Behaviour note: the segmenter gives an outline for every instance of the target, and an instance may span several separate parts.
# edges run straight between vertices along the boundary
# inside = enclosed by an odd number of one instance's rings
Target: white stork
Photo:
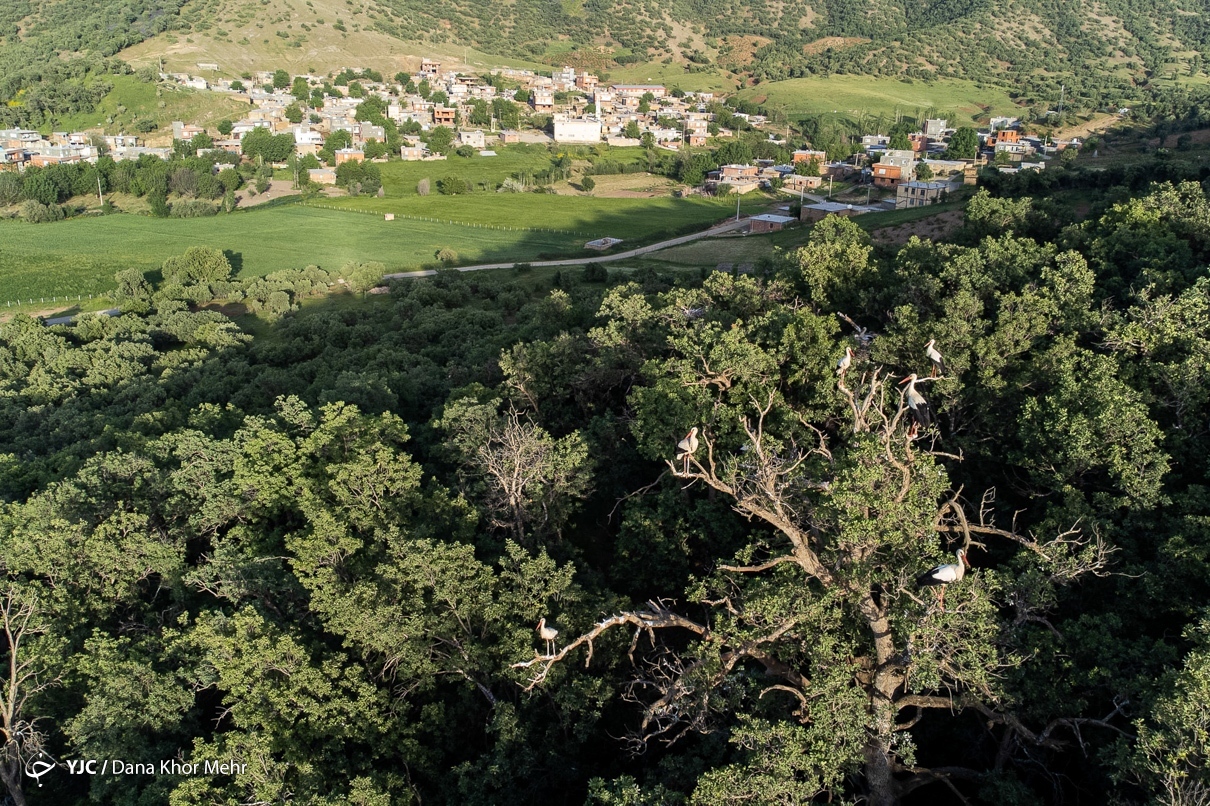
[[[969,567],[965,549],[960,548],[955,551],[957,563],[939,565],[920,575],[917,579],[917,584],[921,586],[939,586],[939,599],[940,605],[944,610],[944,598],[945,588],[948,584],[960,581],[964,576],[966,567]]]
[[[917,375],[913,373],[903,379],[900,383],[908,383],[906,394],[906,402],[913,421],[909,436],[914,436],[919,428],[928,429],[932,422],[932,414],[930,406],[923,396],[916,390],[915,386],[918,379]]]
[[[547,626],[545,618],[543,616],[538,623],[536,629],[540,637],[545,643],[547,656],[554,655],[555,641],[558,635],[558,630],[552,627]]]
[[[689,459],[698,448],[699,444],[698,436],[699,428],[694,426],[690,431],[677,445],[676,461],[683,462],[684,469],[683,471],[686,475],[689,470]]]
[[[932,364],[931,377],[937,377],[945,374],[945,364],[942,356],[935,346],[936,342],[935,339],[930,339],[925,346],[925,354]]]
[[[842,378],[848,370],[852,363],[853,353],[850,347],[846,346],[844,355],[838,360],[837,365],[836,374]]]

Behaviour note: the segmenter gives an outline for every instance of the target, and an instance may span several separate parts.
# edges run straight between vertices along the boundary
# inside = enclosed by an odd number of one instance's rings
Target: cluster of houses
[[[47,137],[34,130],[9,129],[0,131],[0,170],[22,171],[27,167],[44,167],[52,165],[94,161],[104,153],[118,160],[136,159],[144,153],[165,157],[170,156],[171,148],[149,148],[140,136],[124,134],[105,136],[83,132],[54,132]]]
[[[427,83],[431,90],[427,99],[394,81],[357,80],[365,92],[363,97],[326,96],[321,109],[309,109],[306,122],[290,122],[287,111],[297,100],[288,90],[272,90],[273,72],[253,74],[249,88],[222,78],[212,81],[185,73],[162,73],[160,78],[203,90],[230,93],[248,103],[247,115],[234,122],[229,134],[213,139],[213,148],[240,153],[243,136],[259,128],[292,135],[297,156],[319,153],[330,133],[347,131],[352,146],[335,152],[334,163],[366,160],[366,145],[386,142],[385,127],[356,119],[359,106],[369,97],[380,98],[386,115],[398,125],[413,122],[424,132],[440,125],[456,129],[456,143],[493,157],[493,145],[520,142],[521,131],[497,129],[494,119],[487,129],[458,125],[469,119],[473,102],[526,97],[533,114],[550,115],[555,143],[636,145],[649,133],[659,148],[704,147],[712,132],[723,137],[731,133],[714,127],[713,115],[706,110],[712,93],[672,93],[658,84],[602,84],[595,75],[566,66],[547,75],[506,68],[491,71],[522,90],[500,90],[485,78],[446,69],[435,59],[423,59],[411,77],[413,84]],[[894,193],[893,206],[901,208],[933,204],[961,184],[974,184],[978,168],[1005,153],[1011,160],[1001,171],[1043,169],[1044,159],[1080,141],[1047,141],[1025,134],[1017,117],[993,117],[985,130],[979,131],[979,154],[970,161],[944,158],[955,130],[946,119],[929,119],[907,138],[908,148],[891,148],[888,135],[871,134],[861,137],[861,151],[844,161],[829,161],[826,152],[807,148],[794,151],[789,164],[757,159],[756,164],[725,165],[710,174],[700,192],[715,193],[723,189],[741,194],[772,186],[801,195],[806,215],[806,193],[819,189],[824,182],[851,181]],[[0,170],[95,160],[102,152],[120,160],[150,154],[167,158],[173,149],[165,145],[151,146],[139,136],[57,132],[47,137],[29,130],[0,130]],[[445,159],[429,152],[419,136],[405,137],[398,155],[405,160]],[[178,120],[172,124],[172,139],[188,141],[205,130]],[[312,169],[310,179],[321,184],[335,183],[335,166]],[[311,88],[326,86],[327,77],[306,74],[301,76]],[[766,122],[760,115],[739,115],[758,128]],[[218,71],[217,63],[197,63],[200,71]],[[802,163],[814,163],[816,170],[801,171]],[[844,206],[844,215],[856,209]]]
[[[1007,173],[1045,168],[1045,159],[1069,147],[1079,147],[1080,139],[1048,141],[1022,133],[1018,118],[995,117],[988,128],[977,132],[979,144],[975,158],[959,160],[944,158],[955,130],[943,119],[927,119],[921,131],[908,135],[909,149],[892,149],[888,135],[874,134],[862,136],[860,152],[843,161],[829,161],[824,151],[805,149],[793,151],[791,163],[776,164],[771,160],[756,160],[754,164],[725,165],[710,173],[701,191],[714,194],[721,190],[743,194],[775,185],[805,199],[805,194],[833,181],[848,181],[895,193],[879,208],[840,204],[828,201],[802,206],[804,218],[828,214],[852,215],[872,209],[917,207],[935,203],[963,184],[975,185],[979,168],[1005,154],[1010,159],[998,168]],[[801,163],[815,163],[816,170],[805,175],[798,170]]]

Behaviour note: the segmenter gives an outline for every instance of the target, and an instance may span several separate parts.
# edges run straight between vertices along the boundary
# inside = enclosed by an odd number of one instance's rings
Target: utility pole
[[[1062,116],[1063,106],[1065,98],[1065,84],[1061,84],[1061,96],[1058,111],[1059,125],[1062,126]]]
[[[833,176],[829,174],[829,191],[828,195],[829,201],[832,197],[833,183]]]
[[[101,186],[101,178],[99,168],[97,174],[97,186],[99,203],[103,206],[104,202]]]
[[[737,223],[740,219],[740,197],[737,192],[737,199],[736,217],[735,219]]]

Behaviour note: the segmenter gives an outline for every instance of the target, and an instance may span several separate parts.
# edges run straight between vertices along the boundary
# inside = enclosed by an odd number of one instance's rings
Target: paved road
[[[85,315],[92,315],[87,312],[86,313],[68,316],[59,317],[48,319],[43,319],[43,324],[47,326],[65,324],[70,324],[80,316]],[[108,309],[91,313],[113,317],[120,315],[120,309]]]
[[[533,267],[581,266],[592,263],[602,263],[628,259],[704,238],[736,230],[748,225],[747,219],[742,219],[738,222],[733,220],[706,230],[614,254],[579,258],[528,262]],[[511,268],[523,261],[511,261],[507,262],[454,267],[457,271],[464,272]],[[422,270],[410,272],[396,273],[384,275],[384,279],[416,278],[436,275],[438,270]]]

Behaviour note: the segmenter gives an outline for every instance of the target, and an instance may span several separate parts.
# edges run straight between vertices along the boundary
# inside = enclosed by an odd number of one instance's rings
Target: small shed
[[[749,218],[749,233],[764,233],[781,231],[786,225],[797,221],[796,217],[774,214],[759,214]]]
[[[597,251],[605,251],[622,242],[622,238],[604,237],[602,238],[590,241],[585,244],[585,248]]]

